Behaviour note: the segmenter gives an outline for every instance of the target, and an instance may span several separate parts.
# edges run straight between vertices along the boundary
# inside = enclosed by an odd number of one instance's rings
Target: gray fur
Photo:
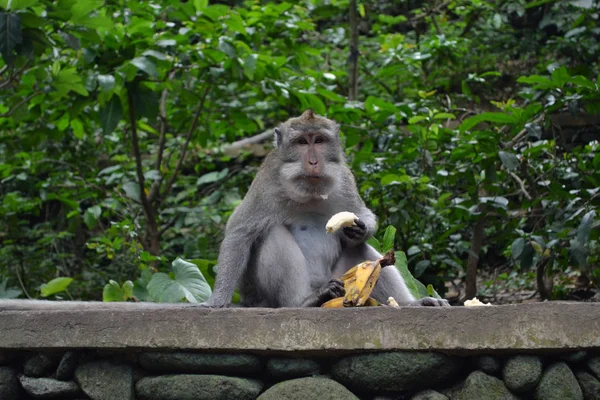
[[[245,198],[229,219],[220,251],[216,281],[212,297],[202,305],[212,307],[229,307],[234,289],[239,288],[243,305],[254,307],[294,307],[315,303],[307,300],[316,293],[320,293],[332,278],[339,278],[346,270],[363,261],[377,259],[381,255],[364,242],[376,231],[376,217],[365,205],[359,195],[353,175],[345,163],[345,158],[338,134],[339,126],[331,120],[317,116],[309,110],[299,117],[288,120],[275,130],[275,149],[266,157]],[[399,272],[393,267],[386,267],[383,271],[374,291],[374,297],[383,303],[392,295],[398,303],[414,304],[415,300],[408,290]],[[326,233],[325,226],[330,217],[341,211],[354,212],[366,225],[365,234],[356,238],[345,236],[343,228],[333,234]],[[312,145],[298,144],[299,138],[308,140]],[[319,179],[307,179],[312,174],[318,175]],[[318,162],[318,169],[313,169],[316,158]],[[316,136],[321,141],[317,146]]]

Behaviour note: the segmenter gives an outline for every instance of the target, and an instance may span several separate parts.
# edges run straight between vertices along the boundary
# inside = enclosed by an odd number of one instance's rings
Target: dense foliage
[[[169,301],[204,299],[210,292],[219,242],[227,218],[241,199],[269,145],[268,140],[237,150],[226,144],[261,133],[308,108],[340,122],[349,158],[366,202],[380,218],[380,231],[375,238],[406,252],[408,266],[415,276],[445,293],[444,282],[465,280],[467,297],[476,294],[476,271],[500,271],[495,280],[479,286],[479,295],[491,294],[499,280],[518,287],[536,287],[542,298],[565,298],[575,277],[586,289],[600,285],[599,219],[595,213],[600,204],[600,118],[598,1],[507,0],[488,2],[478,0],[385,2],[345,0],[280,2],[194,0],[190,1],[2,0],[0,6],[0,297],[100,298]]]

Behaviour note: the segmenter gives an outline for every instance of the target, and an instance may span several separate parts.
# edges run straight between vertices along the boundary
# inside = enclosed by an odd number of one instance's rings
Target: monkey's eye
[[[298,139],[297,139],[296,143],[304,145],[308,144],[308,141],[304,138],[300,138]]]
[[[315,142],[316,144],[321,143],[325,142],[324,141],[323,137],[317,137],[315,140]]]

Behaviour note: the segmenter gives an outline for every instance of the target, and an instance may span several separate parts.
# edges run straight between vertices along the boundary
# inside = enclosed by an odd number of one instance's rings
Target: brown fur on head
[[[338,135],[339,131],[339,125],[333,121],[327,118],[319,116],[311,109],[308,109],[298,117],[291,118],[279,125],[279,127],[275,128],[275,146],[278,147],[282,142],[284,136],[289,136],[290,133],[295,132],[303,132],[323,130],[330,132],[333,135]]]

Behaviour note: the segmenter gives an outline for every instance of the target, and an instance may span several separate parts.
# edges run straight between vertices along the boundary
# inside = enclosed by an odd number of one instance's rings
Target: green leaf
[[[43,297],[47,297],[51,295],[65,291],[70,284],[73,280],[73,278],[65,277],[60,277],[52,280],[45,284],[41,284],[41,294]]]
[[[382,249],[382,253],[386,253],[394,248],[396,229],[393,225],[389,225],[386,229],[384,233]]]
[[[158,94],[150,90],[143,85],[139,85],[136,89],[131,88],[127,90],[133,90],[133,99],[135,108],[136,116],[139,120],[140,117],[146,117],[150,122],[154,122],[156,119],[158,114],[159,100]]]
[[[379,241],[374,237],[370,237],[366,242],[368,244],[373,247],[376,251],[382,253],[381,245]]]
[[[478,124],[482,122],[492,122],[506,124],[514,124],[518,122],[518,118],[513,115],[503,113],[495,112],[487,112],[465,119],[460,126],[461,133],[471,129]]]
[[[10,9],[13,10],[20,10],[38,5],[40,4],[40,0],[12,0],[10,3]]]
[[[181,301],[184,299],[191,303],[208,300],[212,292],[206,280],[196,265],[178,258],[173,262],[174,280],[164,273],[157,273],[153,275],[147,287],[149,294],[155,301],[172,303]]]
[[[13,51],[17,45],[22,43],[23,39],[22,35],[21,20],[19,15],[6,12],[0,12],[0,52],[6,64],[11,64],[14,57],[13,55]]]
[[[102,211],[101,207],[97,205],[96,205],[87,209],[84,214],[84,221],[87,226],[90,230],[94,228],[96,226],[97,222],[101,215]]]
[[[234,46],[229,42],[227,37],[223,36],[219,38],[219,43],[218,47],[220,51],[226,54],[230,59],[234,59],[237,55],[237,52]]]
[[[103,302],[116,302],[123,301],[123,295],[120,286],[114,280],[110,280],[109,283],[104,286],[103,291]]]
[[[520,164],[520,163],[516,155],[512,153],[503,151],[499,151],[499,156],[505,168],[509,171],[513,171],[517,169]]]
[[[578,228],[576,234],[576,238],[580,243],[584,245],[588,242],[592,227],[595,216],[595,210],[591,210],[584,215]]]
[[[109,101],[105,106],[100,108],[99,115],[100,121],[104,135],[110,135],[115,129],[122,118],[123,112],[121,101],[119,97],[114,94]]]
[[[125,301],[133,297],[133,289],[134,285],[131,281],[127,281],[120,287],[118,283],[114,280],[110,280],[109,283],[104,286],[103,293],[103,302],[118,302]]]
[[[125,192],[126,196],[130,198],[139,202],[141,198],[140,197],[140,188],[138,183],[136,182],[130,181],[123,184],[122,187]]]
[[[208,0],[194,0],[193,3],[195,8],[197,12],[200,12],[204,10],[208,5]]]
[[[140,57],[136,57],[129,62],[140,70],[146,73],[152,77],[158,77],[158,73],[155,63],[146,57],[142,56]]]
[[[397,251],[395,254],[396,258],[396,262],[395,266],[400,273],[408,288],[410,292],[415,298],[420,299],[418,298],[429,296],[429,293],[426,287],[413,276],[410,272],[408,268],[408,262],[405,253],[401,251]]]
[[[408,123],[412,125],[425,120],[428,118],[424,116],[412,116],[408,121]]]
[[[534,88],[539,89],[552,89],[555,87],[552,81],[547,77],[535,75],[524,77],[518,78],[517,82],[522,83],[531,84],[535,84]]]
[[[81,140],[84,137],[85,133],[83,123],[78,119],[74,119],[70,121],[70,126],[72,130],[75,137]]]
[[[564,87],[565,84],[570,81],[571,78],[567,70],[564,66],[560,66],[562,67],[557,68],[552,71],[552,81],[556,86],[560,88]]]
[[[417,278],[421,276],[427,269],[431,264],[431,260],[421,260],[415,265],[414,272],[414,276]]]
[[[584,87],[593,90],[597,90],[597,88],[596,84],[585,77],[580,75],[575,76],[571,77],[570,81],[576,85],[582,87]]]
[[[99,85],[103,92],[108,92],[112,91],[115,85],[115,79],[113,75],[98,75],[97,79]]]
[[[347,100],[342,96],[341,96],[334,92],[320,87],[317,88],[317,93],[323,97],[334,102],[341,103],[343,103]]]
[[[228,167],[223,170],[219,171],[215,171],[205,174],[199,178],[198,179],[196,183],[197,186],[208,183],[211,183],[219,181],[226,177],[229,172],[229,171]]]
[[[153,275],[150,268],[146,268],[141,272],[141,277],[136,280],[133,285],[132,292],[132,297],[139,301],[152,301],[152,298],[148,292],[147,286],[151,279]]]
[[[249,79],[253,79],[256,68],[258,56],[258,54],[250,54],[245,58],[244,63],[243,69],[244,75],[248,77]]]
[[[513,259],[518,260],[522,254],[525,244],[525,242],[523,238],[518,238],[513,241],[513,242],[511,246],[511,255]]]
[[[20,289],[12,288],[8,287],[8,279],[4,279],[6,280],[0,281],[0,299],[14,299],[18,297],[23,293]]]
[[[449,113],[441,112],[443,113],[438,113],[433,116],[433,119],[456,119],[456,118],[453,114]]]

